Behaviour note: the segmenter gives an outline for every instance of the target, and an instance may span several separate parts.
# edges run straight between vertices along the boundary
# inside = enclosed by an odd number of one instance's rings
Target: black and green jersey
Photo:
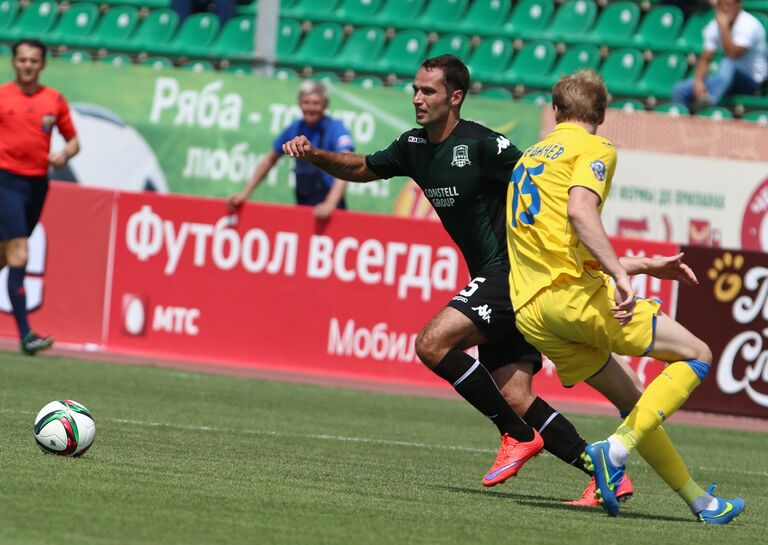
[[[445,140],[437,144],[430,143],[425,128],[413,129],[403,134],[387,148],[366,156],[367,167],[381,177],[408,176],[415,180],[434,207],[444,226],[463,254],[471,275],[476,277],[485,267],[508,263],[505,223],[506,192],[512,171],[522,153],[507,138],[478,123],[462,120]]]

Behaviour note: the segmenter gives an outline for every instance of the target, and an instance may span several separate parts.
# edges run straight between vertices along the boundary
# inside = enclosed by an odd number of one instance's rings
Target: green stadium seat
[[[215,66],[211,62],[204,60],[196,60],[185,63],[180,68],[184,70],[200,73],[205,72],[212,72],[216,70]]]
[[[605,60],[599,70],[602,75],[609,92],[614,93],[614,87],[618,87],[623,89],[637,82],[644,65],[644,59],[642,54],[639,50],[631,48],[626,48],[613,51]]]
[[[503,30],[503,26],[509,17],[511,10],[511,0],[474,0],[471,4],[465,16],[456,24],[456,30],[464,33],[477,34],[484,36],[501,34]]]
[[[601,12],[593,30],[582,39],[583,42],[610,47],[618,46],[630,40],[636,30],[640,20],[641,12],[638,4],[630,1],[616,1],[608,4]]]
[[[123,54],[110,54],[102,57],[98,59],[100,63],[109,64],[113,66],[120,67],[132,64],[132,60],[130,56]]]
[[[383,0],[342,0],[341,4],[332,15],[334,21],[344,24],[361,25],[371,25],[375,20],[375,15],[382,8]]]
[[[535,87],[542,77],[549,75],[552,71],[557,55],[556,47],[552,42],[545,40],[535,40],[526,43],[522,49],[516,54],[508,71],[503,74],[506,84],[521,84]]]
[[[59,60],[68,61],[73,64],[79,64],[91,62],[93,61],[93,57],[89,52],[80,50],[70,50],[63,53],[57,57]]]
[[[338,54],[314,63],[318,67],[348,70],[365,71],[371,63],[380,57],[384,49],[386,38],[385,31],[377,27],[362,27],[357,29],[347,38]]]
[[[150,11],[156,9],[170,9],[171,0],[100,0],[99,3],[111,6],[124,6],[129,5],[137,8],[138,9],[145,9]]]
[[[711,10],[696,12],[690,15],[683,28],[681,35],[673,42],[666,47],[668,49],[685,53],[691,53],[698,54],[702,51],[703,41],[702,36],[703,28],[714,18]]]
[[[505,38],[484,38],[474,50],[468,60],[467,64],[470,70],[472,80],[487,83],[505,84],[506,80],[504,73],[510,65],[514,51],[513,45],[511,41]]]
[[[332,59],[336,56],[339,51],[344,35],[342,27],[336,23],[321,23],[314,26],[307,34],[302,41],[295,53],[287,57],[282,58],[281,62],[292,65],[299,66],[304,66],[311,65]]]
[[[210,50],[219,30],[221,20],[213,13],[195,13],[185,19],[176,35],[170,43],[153,45],[150,49],[150,53],[183,56],[206,56]]]
[[[716,120],[733,119],[733,113],[728,108],[716,106],[712,106],[703,109],[697,113],[698,116],[710,118]]]
[[[534,104],[538,106],[546,106],[551,104],[552,100],[552,95],[548,92],[538,91],[536,92],[530,92],[525,94],[520,98],[520,102],[530,104]]]
[[[597,13],[597,5],[591,0],[569,0],[558,8],[554,16],[552,23],[545,32],[544,37],[553,41],[571,43],[580,43],[584,36],[588,34],[594,24]]]
[[[384,86],[384,82],[380,78],[373,76],[359,76],[350,81],[351,84],[358,86],[364,89],[380,88]]]
[[[299,74],[294,70],[287,68],[279,68],[275,70],[273,75],[274,79],[282,81],[295,79],[299,79]]]
[[[430,0],[420,17],[410,22],[408,28],[417,28],[429,31],[454,31],[459,28],[468,4],[468,0]]]
[[[17,20],[15,25],[4,30],[0,30],[0,39],[8,41],[14,41],[22,37],[36,36],[43,37],[47,34],[54,25],[57,19],[59,6],[57,2],[53,0],[44,0],[29,5],[23,10]]]
[[[320,21],[333,19],[333,14],[338,4],[338,0],[299,0],[290,7],[281,8],[281,15],[301,20],[313,20]]]
[[[626,99],[622,100],[615,100],[610,103],[608,107],[611,109],[620,110],[626,112],[630,112],[644,111],[645,109],[644,103],[636,99]]]
[[[289,19],[281,19],[278,33],[276,49],[278,59],[282,59],[293,54],[297,48],[302,36],[301,24],[297,20]]]
[[[248,63],[232,63],[223,71],[234,74],[238,76],[243,76],[250,75],[252,71],[252,66]]]
[[[208,57],[223,58],[238,60],[250,59],[253,55],[255,30],[254,29],[254,18],[247,16],[236,16],[226,22],[220,34],[210,50]]]
[[[672,87],[684,77],[687,67],[685,56],[681,53],[675,52],[657,54],[647,65],[644,72],[638,81],[623,83],[615,81],[610,89],[614,95],[652,97],[667,99],[671,96]]]
[[[656,7],[649,11],[643,18],[637,33],[623,45],[661,51],[670,47],[679,37],[683,22],[683,14],[680,8],[670,5]]]
[[[648,64],[645,71],[640,80],[640,86],[648,95],[665,99],[670,98],[673,86],[678,82],[684,78],[687,67],[686,57],[682,53],[672,52],[665,53],[657,54]]]
[[[554,68],[550,73],[539,76],[527,75],[528,82],[527,85],[531,87],[550,88],[555,84],[558,79],[564,75],[573,73],[579,70],[586,69],[597,70],[601,59],[599,49],[593,45],[583,44],[585,45],[573,45],[567,48],[556,64]]]
[[[92,47],[103,48],[110,50],[114,49],[119,50],[130,38],[137,28],[139,20],[139,13],[136,7],[130,6],[117,6],[110,9],[102,16],[90,37],[90,43]]]
[[[404,28],[409,28],[411,22],[417,19],[423,10],[426,0],[385,0],[384,7],[376,14],[374,19],[370,23],[385,27]]]
[[[150,67],[155,70],[161,70],[165,69],[174,68],[173,62],[169,58],[160,56],[156,56],[154,57],[149,57],[139,62],[139,65],[146,66]]]
[[[503,35],[513,38],[530,39],[537,39],[543,36],[545,28],[549,25],[554,11],[554,4],[553,0],[523,0],[514,6],[511,18],[503,27]]]
[[[249,16],[252,20],[258,12],[258,8],[259,0],[253,0],[246,4],[236,3],[235,8],[235,14],[238,16]]]
[[[685,106],[681,104],[673,103],[663,103],[655,106],[653,109],[654,112],[663,113],[675,117],[686,115],[690,113],[689,109]]]
[[[405,30],[397,33],[389,43],[383,55],[379,61],[370,65],[369,70],[375,73],[393,73],[404,76],[413,76],[424,59],[428,44],[427,34],[419,30]]]
[[[477,95],[485,98],[489,98],[503,100],[513,100],[513,93],[508,89],[501,87],[489,87],[481,90]]]
[[[768,12],[768,0],[743,0],[743,9],[750,12]]]
[[[469,37],[462,34],[451,33],[449,34],[444,34],[430,46],[429,51],[426,57],[430,58],[444,54],[451,54],[463,59],[468,58],[471,46],[471,42]]]
[[[74,47],[88,47],[91,42],[89,35],[94,28],[99,16],[99,9],[97,5],[93,3],[78,3],[72,5],[63,13],[54,29],[49,33],[41,37],[46,43]]]
[[[119,43],[113,44],[113,49],[122,51],[135,52],[149,52],[158,50],[170,43],[179,26],[179,19],[178,15],[175,11],[168,9],[159,9],[157,10],[152,10],[147,16],[139,25],[137,30],[133,36]]]
[[[320,72],[316,72],[311,75],[310,79],[322,82],[324,84],[328,85],[332,85],[341,81],[340,76],[334,72],[322,71]]]
[[[12,49],[10,45],[6,44],[0,44],[0,56],[11,56],[12,54]]]
[[[732,95],[725,100],[728,105],[735,105],[750,110],[763,110],[768,109],[768,96],[754,94],[750,95]]]
[[[768,125],[768,111],[753,111],[746,114],[742,117],[742,120],[761,124],[762,125]]]
[[[18,0],[0,0],[0,39],[6,30],[12,28],[18,14],[19,8]]]

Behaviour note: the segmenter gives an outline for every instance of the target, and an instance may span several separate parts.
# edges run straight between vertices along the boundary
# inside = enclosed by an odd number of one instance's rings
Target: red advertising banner
[[[309,208],[272,205],[246,205],[234,225],[222,200],[124,193],[119,200],[112,300],[108,343],[111,350],[250,365],[406,383],[441,384],[417,359],[413,346],[416,333],[469,279],[462,258],[438,222],[337,212],[326,225],[315,221]]]
[[[52,182],[42,218],[31,238],[29,246],[30,253],[25,286],[31,326],[42,334],[54,335],[58,344],[100,345],[103,337],[106,287],[110,273],[108,266],[111,225],[116,192],[83,188],[71,183]],[[7,267],[0,274],[0,337],[17,338],[18,334],[5,287],[7,282]]]
[[[729,251],[705,248],[685,248],[687,262],[699,273],[700,285],[696,287],[681,287],[678,304],[678,319],[689,329],[708,344],[713,353],[712,367],[707,378],[688,400],[685,407],[689,409],[768,418],[768,347],[765,340],[768,335],[768,255],[750,251]]]

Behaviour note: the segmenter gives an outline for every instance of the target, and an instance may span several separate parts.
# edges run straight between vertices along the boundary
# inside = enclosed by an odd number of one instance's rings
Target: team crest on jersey
[[[453,148],[453,158],[451,166],[456,166],[460,168],[471,164],[468,155],[468,145],[458,145]]]
[[[600,160],[596,160],[590,163],[590,167],[592,170],[597,180],[601,182],[605,181],[606,175],[606,167],[604,163]]]
[[[44,132],[49,133],[51,132],[53,127],[56,123],[56,116],[52,115],[42,115],[42,128]]]

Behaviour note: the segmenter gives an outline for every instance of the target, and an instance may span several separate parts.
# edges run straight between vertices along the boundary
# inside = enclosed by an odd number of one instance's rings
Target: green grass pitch
[[[28,358],[0,352],[2,444],[0,460],[0,544],[211,544],[315,545],[432,544],[697,544],[764,544],[768,533],[768,434],[669,424],[668,428],[701,485],[717,480],[722,495],[745,497],[748,511],[728,527],[712,527],[694,522],[685,505],[636,455],[628,467],[637,491],[616,520],[599,510],[566,508],[559,502],[576,497],[587,483],[587,477],[547,454],[529,462],[518,477],[492,489],[484,489],[479,481],[494,459],[498,437],[493,427],[464,402],[272,382],[149,367],[95,363],[55,357]],[[35,414],[48,401],[64,398],[76,399],[92,410],[98,427],[95,444],[81,460],[44,455],[34,444],[32,425]],[[616,426],[617,419],[569,415],[588,441],[603,438]]]

